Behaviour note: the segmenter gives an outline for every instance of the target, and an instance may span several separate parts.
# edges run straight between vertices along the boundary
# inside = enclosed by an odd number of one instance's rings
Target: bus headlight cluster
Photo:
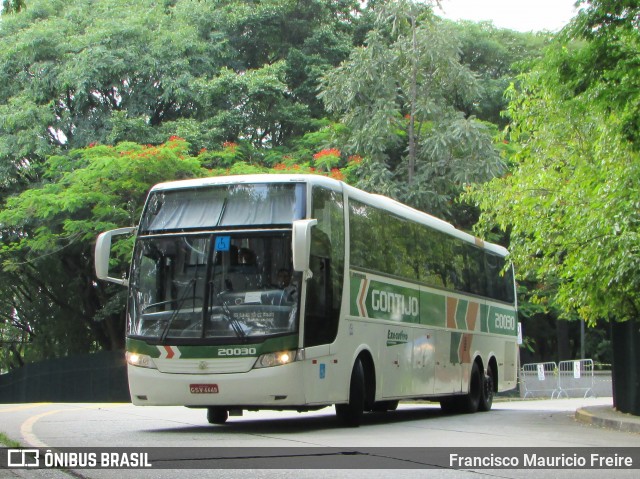
[[[297,360],[300,360],[300,351],[292,350],[288,350],[271,353],[263,354],[259,356],[253,368],[261,368],[270,367],[288,364]]]
[[[126,352],[126,360],[128,364],[139,367],[150,368],[155,369],[157,368],[151,357],[147,355],[129,352]]]

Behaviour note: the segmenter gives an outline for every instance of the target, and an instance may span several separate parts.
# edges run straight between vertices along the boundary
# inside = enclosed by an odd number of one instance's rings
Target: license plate
[[[217,394],[219,391],[217,384],[190,384],[190,393],[195,394]]]

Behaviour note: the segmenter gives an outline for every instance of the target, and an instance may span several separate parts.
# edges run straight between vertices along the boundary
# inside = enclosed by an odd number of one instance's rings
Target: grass
[[[15,448],[19,448],[23,446],[17,441],[15,441],[11,439],[5,434],[1,432],[0,433],[0,444],[8,447]]]

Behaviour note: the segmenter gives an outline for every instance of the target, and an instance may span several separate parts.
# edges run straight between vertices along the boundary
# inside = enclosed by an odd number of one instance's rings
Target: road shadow
[[[298,416],[259,418],[243,418],[230,417],[226,423],[221,425],[207,423],[205,409],[202,410],[203,425],[186,426],[170,428],[149,429],[141,432],[175,434],[214,434],[218,435],[237,434],[291,434],[334,429],[356,430],[356,428],[347,428],[341,425],[335,416],[332,408],[327,408],[324,414],[307,415],[303,412]],[[363,431],[372,426],[397,424],[415,421],[438,421],[443,419],[467,422],[475,416],[466,414],[446,414],[436,405],[413,405],[396,410],[383,413],[378,412],[366,413],[358,430]],[[511,411],[499,411],[502,413]]]

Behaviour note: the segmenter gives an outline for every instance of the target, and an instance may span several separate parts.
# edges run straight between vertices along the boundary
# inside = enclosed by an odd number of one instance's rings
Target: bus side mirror
[[[96,240],[95,251],[95,268],[97,279],[108,281],[122,285],[128,286],[128,279],[109,277],[109,263],[111,248],[112,237],[122,235],[130,234],[136,230],[136,227],[125,227],[101,233]]]
[[[293,267],[294,271],[304,272],[305,273],[309,272],[310,260],[311,232],[311,227],[317,224],[317,219],[308,219],[306,220],[297,220],[293,222],[292,239],[292,245]]]

